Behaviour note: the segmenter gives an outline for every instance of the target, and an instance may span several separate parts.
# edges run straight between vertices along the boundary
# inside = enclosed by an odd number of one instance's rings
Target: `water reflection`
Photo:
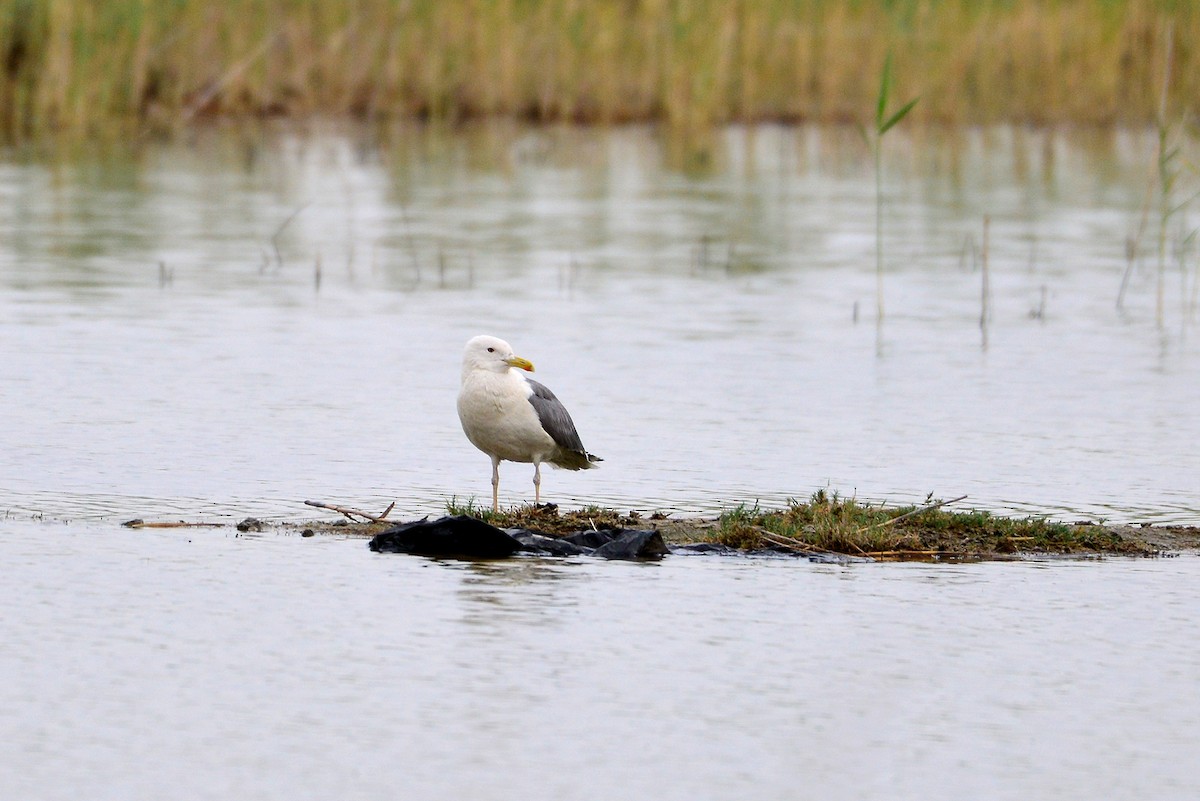
[[[551,625],[561,620],[560,612],[574,604],[569,595],[564,597],[564,584],[591,580],[592,573],[569,560],[549,560],[528,558],[495,562],[469,561],[461,565],[464,574],[459,593],[464,603],[464,622],[494,630],[497,620],[516,621],[541,625]]]
[[[304,496],[382,507],[397,498],[401,514],[437,512],[448,497],[486,497],[487,468],[461,439],[452,405],[461,342],[485,329],[520,343],[576,413],[581,432],[607,459],[596,475],[549,473],[545,489],[561,502],[697,513],[743,502],[781,503],[824,486],[863,498],[901,502],[969,494],[968,504],[1003,512],[1161,522],[1197,522],[1195,422],[1179,405],[1200,391],[1194,335],[1196,270],[1186,258],[1172,275],[1166,326],[1155,325],[1153,269],[1133,269],[1120,313],[1114,299],[1126,273],[1125,239],[1140,219],[1153,138],[1137,132],[1067,134],[1014,128],[919,132],[887,142],[885,320],[874,326],[873,179],[855,130],[766,126],[719,131],[700,160],[672,155],[680,145],[646,128],[591,130],[494,125],[199,128],[187,141],[65,154],[16,153],[0,163],[0,336],[6,453],[0,483],[12,506],[61,516],[258,515],[294,517]],[[990,323],[981,331],[981,230],[989,216]],[[524,501],[532,488],[512,483],[509,502]]]

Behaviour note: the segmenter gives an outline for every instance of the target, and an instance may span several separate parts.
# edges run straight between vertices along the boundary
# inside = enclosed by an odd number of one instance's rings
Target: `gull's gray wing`
[[[533,391],[528,400],[535,409],[542,427],[562,450],[568,452],[563,460],[554,460],[562,466],[571,469],[590,467],[592,461],[599,459],[586,451],[567,410],[550,389],[539,382],[526,378]]]

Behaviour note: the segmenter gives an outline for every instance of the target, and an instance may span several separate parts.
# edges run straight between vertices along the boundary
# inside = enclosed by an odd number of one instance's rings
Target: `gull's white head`
[[[463,357],[463,373],[476,370],[485,370],[502,373],[513,367],[532,372],[534,368],[533,364],[526,359],[516,356],[508,342],[492,336],[483,335],[472,338],[466,345]]]

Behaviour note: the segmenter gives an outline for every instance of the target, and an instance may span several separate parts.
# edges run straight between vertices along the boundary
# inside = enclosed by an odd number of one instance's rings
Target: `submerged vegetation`
[[[10,0],[0,6],[0,129],[10,138],[55,131],[86,132],[131,126],[142,131],[171,131],[200,116],[320,114],[455,120],[484,116],[510,116],[543,121],[614,122],[655,119],[686,130],[732,121],[862,122],[861,110],[870,105],[887,52],[894,54],[898,94],[923,97],[913,117],[934,122],[1151,123],[1161,102],[1153,88],[1169,84],[1172,105],[1180,108],[1200,93],[1200,5],[1182,0],[900,0],[881,2],[767,0],[672,2],[664,0],[471,0],[464,2],[361,0],[339,3],[310,0],[201,0],[77,2],[73,0]]]

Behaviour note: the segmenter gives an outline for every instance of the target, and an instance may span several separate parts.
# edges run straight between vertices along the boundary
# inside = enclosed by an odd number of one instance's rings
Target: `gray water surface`
[[[567,404],[589,450],[606,458],[601,471],[548,473],[544,497],[563,503],[706,513],[740,503],[778,504],[820,489],[898,503],[968,494],[967,504],[1004,513],[1196,524],[1200,519],[1200,432],[1195,257],[1186,249],[1168,254],[1162,326],[1157,323],[1154,237],[1147,233],[1119,310],[1127,237],[1141,223],[1154,142],[1148,134],[1077,135],[1000,129],[888,139],[885,316],[876,326],[874,185],[867,155],[853,130],[736,127],[713,138],[707,169],[688,172],[653,129],[526,129],[507,126],[379,131],[316,125],[311,129],[214,128],[184,141],[65,154],[0,153],[0,498],[5,509],[69,519],[303,517],[306,497],[377,509],[397,500],[398,517],[438,512],[447,500],[489,497],[489,462],[462,437],[454,410],[462,345],[477,332],[505,336]],[[501,477],[505,504],[532,500],[531,469],[507,464]],[[980,327],[983,217],[989,217],[990,324]],[[1186,210],[1171,223],[1186,232]]]
[[[396,500],[395,519],[439,512],[448,499],[488,498],[489,463],[462,436],[454,411],[462,344],[480,331],[507,337],[570,408],[588,449],[606,458],[601,470],[544,476],[544,499],[692,513],[805,496],[819,488],[892,503],[969,494],[966,504],[1005,513],[1200,523],[1195,256],[1172,250],[1159,321],[1154,247],[1143,240],[1119,310],[1126,236],[1140,224],[1154,142],[1148,134],[1070,135],[1009,129],[888,137],[885,316],[877,326],[873,175],[853,131],[764,127],[723,131],[698,160],[646,128],[588,131],[501,126],[385,131],[319,126],[197,130],[190,140],[68,153],[0,152],[0,797],[36,801],[148,798],[243,799],[998,799],[1195,798],[1200,662],[1194,640],[1200,558],[970,565],[814,565],[802,561],[671,556],[653,565],[525,558],[494,564],[370,554],[363,540],[212,529],[122,529],[120,520],[308,519],[307,497],[378,510]],[[503,467],[504,503],[533,499],[528,466]],[[983,217],[989,216],[990,324],[980,327]]]
[[[1193,634],[1200,559],[828,566],[799,561],[676,556],[650,564],[528,558],[492,563],[449,562],[369,553],[364,540],[276,535],[235,536],[227,530],[129,530],[92,524],[54,525],[0,520],[0,639],[0,790],[6,798],[40,801],[144,798],[253,799],[720,799],[1191,799],[1196,788],[1195,744],[1200,725],[1200,661]]]

